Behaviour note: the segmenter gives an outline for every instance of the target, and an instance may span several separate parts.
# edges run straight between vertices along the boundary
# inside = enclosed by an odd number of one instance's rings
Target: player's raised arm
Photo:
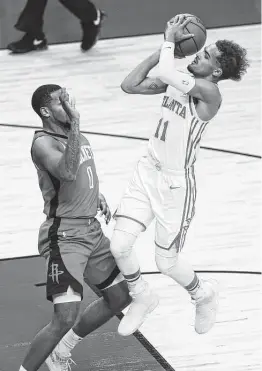
[[[214,100],[220,101],[220,94],[216,86],[212,82],[202,78],[197,78],[196,76],[177,70],[176,64],[174,58],[175,43],[195,36],[191,34],[184,34],[183,31],[186,26],[190,21],[190,18],[186,18],[182,15],[175,17],[168,22],[165,33],[165,41],[162,46],[159,62],[159,78],[165,83],[174,87],[184,93],[195,97],[207,103],[214,102]],[[217,72],[220,73],[221,69]]]
[[[174,58],[175,42],[179,42],[186,39],[190,38],[194,35],[188,34],[184,34],[184,29],[189,21],[190,23],[190,18],[184,19],[183,15],[175,17],[168,22],[165,32],[165,41],[162,46],[159,61],[159,78],[165,83],[169,85],[173,86],[184,93],[188,93],[195,85],[196,82],[194,77],[186,73],[177,70],[177,67]]]
[[[50,137],[40,137],[35,142],[32,149],[32,153],[37,165],[41,168],[42,166],[54,176],[59,179],[67,181],[75,180],[78,169],[80,160],[80,143],[79,114],[75,108],[75,104],[72,100],[70,103],[68,93],[64,89],[60,96],[61,103],[70,120],[70,127],[67,144],[64,148],[61,143]]]
[[[149,77],[148,74],[159,62],[160,50],[159,50],[147,58],[136,67],[124,80],[121,85],[123,91],[129,94],[146,94],[144,95],[159,94],[165,92],[168,85],[157,78]]]

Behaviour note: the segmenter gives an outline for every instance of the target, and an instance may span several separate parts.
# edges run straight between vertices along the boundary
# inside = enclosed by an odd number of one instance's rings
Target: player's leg
[[[54,313],[51,322],[42,330],[36,336],[22,365],[26,371],[36,371],[45,360],[52,351],[60,340],[73,325],[79,312],[80,303],[83,295],[83,273],[87,258],[83,255],[74,252],[77,247],[75,240],[69,237],[74,237],[78,231],[75,227],[67,228],[65,233],[65,227],[63,221],[59,218],[47,219],[41,226],[39,232],[38,245],[40,254],[46,256],[46,262],[47,280],[46,291],[47,299],[54,303]],[[57,371],[51,362],[48,366],[50,370]]]
[[[99,293],[101,297],[89,305],[85,310],[73,328],[73,332],[81,339],[104,324],[116,314],[120,312],[130,303],[130,299],[128,287],[120,271],[110,250],[110,241],[103,233],[100,223],[97,220],[96,222],[100,236],[98,245],[92,254],[91,254],[84,271],[84,280],[94,291]]]
[[[196,315],[195,328],[198,333],[205,333],[214,325],[217,302],[216,294],[214,288],[208,283],[201,280],[192,267],[182,256],[181,252],[189,226],[194,214],[195,200],[195,184],[193,171],[188,172],[185,187],[178,187],[175,189],[167,189],[164,194],[164,201],[160,212],[155,211],[157,216],[155,241],[156,247],[156,263],[160,271],[164,274],[170,277],[187,290],[196,305]]]
[[[158,303],[158,298],[149,288],[148,284],[141,276],[140,267],[133,247],[137,237],[150,224],[154,217],[148,193],[148,182],[154,182],[155,175],[156,170],[149,165],[143,157],[140,161],[115,214],[117,221],[111,241],[111,251],[115,258],[119,268],[126,280],[133,300],[126,314],[119,324],[118,331],[123,336],[131,334],[139,328],[143,322],[147,314],[154,310]]]
[[[136,240],[140,233],[146,230],[147,226],[151,223],[154,218],[154,216],[149,198],[147,192],[147,180],[154,175],[149,173],[145,162],[142,158],[137,165],[132,178],[129,183],[114,215],[116,223],[111,241],[110,248],[119,268],[126,280],[129,286],[131,292],[134,292],[133,288],[141,281],[141,276],[140,267],[133,247]]]
[[[20,369],[20,371],[34,371],[38,370],[55,347],[62,338],[74,324],[78,313],[79,309],[80,302],[72,302],[68,303],[62,303],[54,305],[54,311],[53,316],[51,322],[42,329],[36,336],[33,340],[31,344],[30,348],[26,356]]]
[[[70,358],[71,352],[78,343],[84,338],[110,320],[115,315],[121,312],[125,307],[129,305],[131,300],[126,282],[120,273],[110,286],[98,291],[102,296],[88,306],[75,324],[63,338],[57,346],[54,352],[61,359],[67,357],[66,359]],[[98,289],[94,290],[97,292]]]
[[[19,40],[15,42],[8,44],[7,49],[11,50],[14,53],[26,53],[33,50],[43,50],[47,48],[47,42],[44,35],[43,30],[43,19],[45,8],[46,8],[47,0],[38,0],[37,2],[34,0],[28,0],[17,21],[15,28],[25,33],[25,35]]]
[[[136,288],[138,284],[142,282],[140,267],[136,254],[133,248],[136,240],[140,233],[145,230],[145,226],[141,224],[134,220],[124,217],[117,217],[116,223],[111,240],[110,248],[119,268],[127,282],[130,290],[132,293],[135,286]]]
[[[40,331],[33,340],[29,350],[22,364],[21,371],[37,371],[61,339],[74,324],[78,314],[82,297],[82,285],[72,277],[65,264],[60,254],[59,248],[54,248],[51,253],[47,263],[47,299],[53,302],[54,306],[53,316],[51,322]],[[77,287],[80,289],[76,291],[72,287]],[[55,368],[50,368],[50,370],[55,370]]]
[[[71,351],[84,337],[105,323],[117,313],[121,312],[130,302],[129,290],[123,276],[122,276],[110,251],[110,242],[108,238],[104,236],[100,223],[96,220],[92,233],[92,239],[96,247],[95,251],[91,254],[85,269],[84,277],[87,284],[102,296],[89,305],[85,310],[71,330],[66,334],[53,353],[54,359],[57,354],[59,359],[69,359]],[[95,232],[98,232],[95,237]],[[97,247],[97,240],[99,242]]]
[[[139,264],[133,247],[137,237],[143,229],[141,225],[132,220],[125,218],[118,218],[111,241],[111,250],[113,253],[119,267],[128,285],[132,299],[131,303],[126,314],[120,322],[118,329],[119,334],[123,336],[128,336],[135,332],[143,323],[147,315],[155,309],[159,301],[157,295],[150,289],[148,284],[141,275]]]
[[[71,356],[71,352],[74,348],[82,339],[107,322],[116,314],[120,312],[131,302],[127,285],[122,275],[121,281],[120,283],[118,276],[117,278],[110,287],[100,291],[103,296],[93,302],[87,307],[71,329],[66,333],[47,360],[47,364],[51,371],[56,371],[57,367],[63,367],[63,370],[67,370],[68,362]]]
[[[164,174],[160,174],[161,180],[159,188],[159,193],[163,197],[153,204],[154,210],[156,217],[156,230],[155,234],[156,256],[156,262],[161,272],[165,274],[170,273],[161,262],[166,261],[168,266],[172,264],[174,268],[172,272],[173,277],[178,283],[184,287],[191,287],[193,282],[195,282],[195,274],[191,266],[184,261],[179,253],[192,217],[192,213],[194,205],[192,194],[189,194],[189,188],[187,185],[184,175],[174,177]]]
[[[214,326],[216,319],[216,313],[218,304],[216,288],[211,282],[201,280],[194,270],[192,266],[178,253],[172,256],[163,256],[162,250],[161,252],[158,246],[156,246],[156,262],[160,271],[174,280],[188,292],[192,299],[192,303],[196,305],[195,327],[195,331],[199,334],[203,334],[209,331]]]

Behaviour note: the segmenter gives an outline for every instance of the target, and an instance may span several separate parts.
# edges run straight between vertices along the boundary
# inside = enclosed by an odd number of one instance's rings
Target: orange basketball
[[[186,18],[190,17],[191,21],[186,25],[185,29],[185,33],[194,34],[194,37],[190,38],[191,39],[184,40],[179,43],[176,43],[175,52],[176,55],[183,57],[192,55],[197,53],[204,45],[206,41],[207,36],[206,31],[206,29],[203,23],[199,18],[194,15],[189,14],[185,14]]]

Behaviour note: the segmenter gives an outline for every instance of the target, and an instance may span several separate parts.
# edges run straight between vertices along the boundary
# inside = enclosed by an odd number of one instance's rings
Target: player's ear
[[[47,107],[41,107],[40,110],[40,112],[42,116],[48,118],[46,117],[50,117],[50,115],[49,111]]]
[[[220,78],[222,74],[222,69],[220,68],[218,68],[213,71],[213,76],[217,78]]]

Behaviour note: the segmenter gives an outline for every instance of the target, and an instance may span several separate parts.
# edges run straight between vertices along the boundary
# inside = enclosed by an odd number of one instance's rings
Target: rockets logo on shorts
[[[61,270],[60,272],[59,267],[59,265],[54,263],[52,263],[51,268],[51,272],[49,273],[49,277],[51,277],[52,281],[55,283],[59,284],[59,276],[63,274],[65,272]]]

